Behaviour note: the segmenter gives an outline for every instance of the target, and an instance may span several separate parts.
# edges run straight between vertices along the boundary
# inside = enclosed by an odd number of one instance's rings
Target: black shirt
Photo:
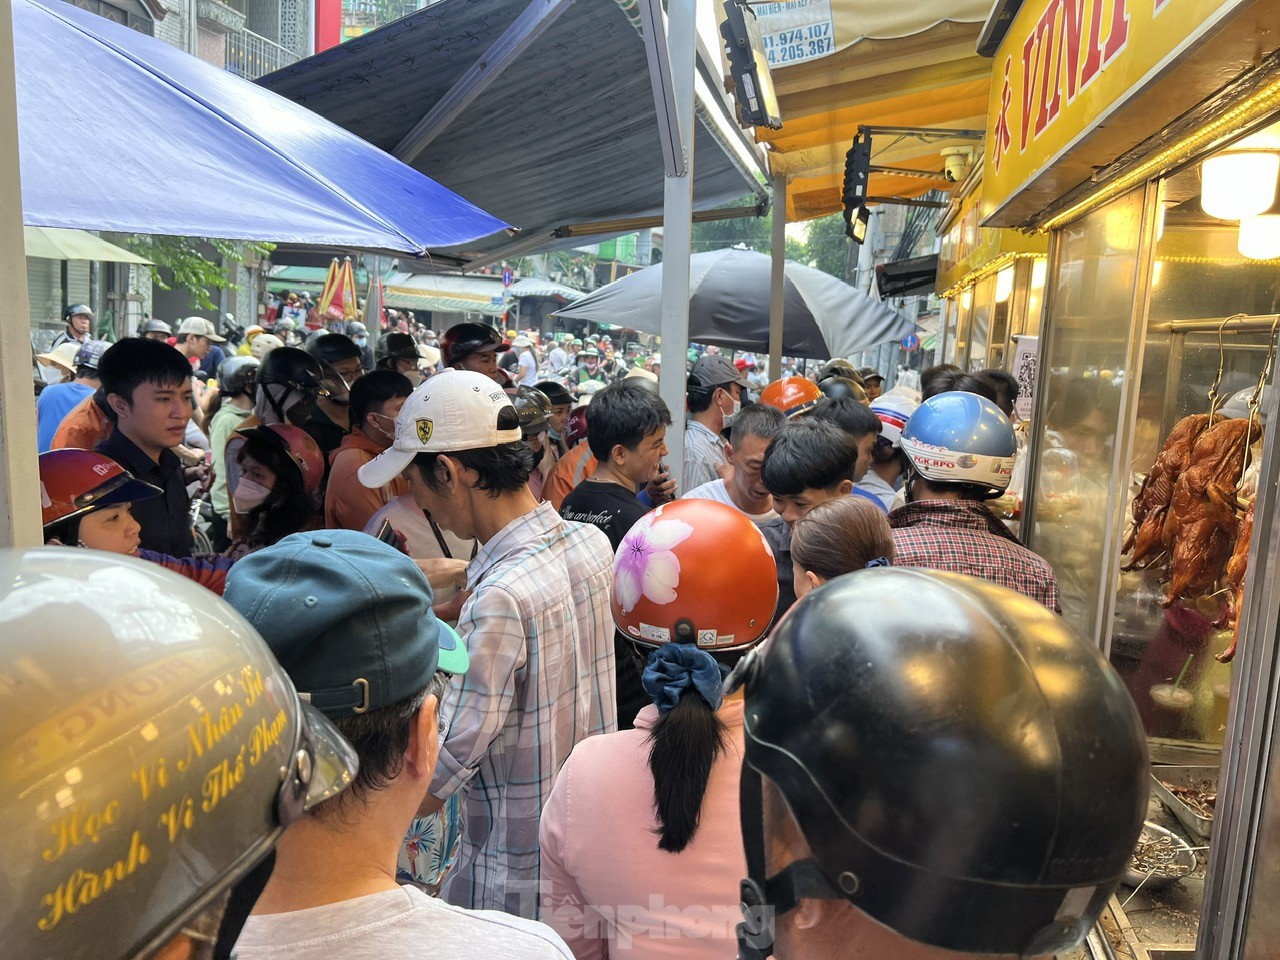
[[[617,483],[585,479],[563,501],[560,512],[566,520],[593,524],[606,533],[615,552],[628,531],[649,510],[637,497],[636,493]],[[615,631],[617,711],[619,729],[633,729],[635,716],[651,701],[641,685],[640,656],[631,641],[619,631]]]
[[[636,493],[617,483],[585,479],[563,501],[560,512],[566,520],[593,524],[607,534],[615,553],[629,529],[650,509],[637,499]]]
[[[324,455],[326,467],[326,480],[329,467],[329,456],[341,443],[343,439],[349,431],[347,427],[337,424],[332,420],[316,405],[312,410],[308,419],[303,425],[304,431],[310,435]]]
[[[190,512],[191,504],[187,492],[182,461],[170,450],[163,450],[157,464],[118,428],[96,447],[96,451],[112,459],[138,479],[162,488],[162,495],[132,503],[131,513],[140,526],[140,548],[178,557],[191,557],[194,545]]]

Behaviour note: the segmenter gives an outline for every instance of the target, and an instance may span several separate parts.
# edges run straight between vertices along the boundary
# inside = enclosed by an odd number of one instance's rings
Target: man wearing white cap
[[[605,535],[593,526],[564,521],[549,503],[537,504],[527,486],[535,458],[522,439],[517,413],[506,393],[487,375],[449,368],[416,388],[397,417],[393,446],[358,470],[362,484],[379,488],[401,474],[409,481],[415,498],[446,531],[482,544],[467,568],[468,597],[461,609],[457,631],[467,645],[471,667],[444,699],[449,729],[421,816],[427,816],[455,792],[466,789],[461,857],[441,894],[448,902],[468,908],[495,909],[530,918],[538,917],[540,871],[538,821],[559,769],[576,743],[590,735],[617,730],[612,612],[612,551]]]

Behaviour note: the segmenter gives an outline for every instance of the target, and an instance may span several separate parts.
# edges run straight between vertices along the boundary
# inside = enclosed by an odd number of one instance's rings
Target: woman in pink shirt
[[[740,920],[738,886],[746,871],[738,812],[739,777],[743,751],[743,701],[736,695],[721,699],[723,672],[761,639],[772,618],[778,594],[775,560],[757,527],[740,511],[713,500],[673,501],[644,516],[627,534],[616,553],[613,611],[616,624],[648,657],[643,670],[643,686],[654,703],[640,711],[633,729],[580,741],[559,773],[540,822],[542,919],[564,938],[577,958],[727,960],[736,956],[735,924]]]

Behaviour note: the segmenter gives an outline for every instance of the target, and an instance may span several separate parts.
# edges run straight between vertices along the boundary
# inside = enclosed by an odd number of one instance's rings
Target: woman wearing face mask
[[[891,565],[893,558],[892,532],[885,514],[868,499],[844,496],[821,503],[794,523],[791,535],[791,552],[795,592],[798,600],[831,578],[865,568]]]
[[[245,440],[237,455],[242,476],[231,498],[237,513],[245,517],[244,532],[233,541],[225,556],[235,559],[275,543],[289,534],[320,527],[318,495],[324,472],[324,459],[314,440],[300,428],[284,424],[271,424],[238,432]]]
[[[140,558],[160,564],[193,580],[221,595],[232,560],[217,557],[176,558],[140,548],[140,525],[132,518],[131,503],[161,495],[159,488],[137,479],[111,459],[92,451],[64,448],[40,454],[39,464],[42,498],[42,522],[46,544],[76,546]]]
[[[413,389],[410,381],[401,374],[388,370],[375,370],[352,385],[349,404],[351,430],[331,456],[331,469],[324,502],[325,527],[363,530],[371,517],[391,500],[409,492],[408,482],[399,477],[382,488],[369,489],[361,483],[357,474],[359,468],[390,447],[394,438],[396,418]]]

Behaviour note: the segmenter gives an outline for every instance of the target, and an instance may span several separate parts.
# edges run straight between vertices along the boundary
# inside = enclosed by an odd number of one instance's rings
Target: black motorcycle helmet
[[[217,369],[218,390],[221,395],[228,398],[246,394],[253,398],[260,361],[250,356],[235,355],[223,361]]]
[[[535,383],[533,387],[544,395],[552,406],[566,404],[571,405],[575,402],[573,396],[564,385],[556,381],[547,380]]]
[[[1061,952],[1082,941],[1118,883],[1139,836],[1147,805],[1148,760],[1143,728],[1128,692],[1098,649],[1038,603],[1011,590],[968,576],[902,568],[883,568],[844,575],[815,590],[792,608],[763,645],[738,664],[726,687],[745,686],[745,744],[741,816],[750,877],[742,888],[741,956],[766,956],[772,948],[772,921],[804,899],[846,899],[867,916],[912,940],[959,952],[1038,956]],[[761,800],[762,776],[780,791],[810,847],[811,855],[766,878]]]
[[[866,398],[865,390],[857,382],[842,376],[832,376],[818,382],[818,387],[825,397],[834,399],[843,398],[849,398],[858,402],[863,402]]]
[[[513,401],[524,437],[528,437],[548,430],[548,417],[551,412],[552,405],[548,397],[535,387],[522,385],[517,388]]]
[[[162,333],[166,338],[173,335],[172,327],[167,323],[154,317],[145,321],[139,329],[139,336],[142,337],[152,333]]]
[[[819,385],[823,380],[833,377],[838,377],[848,379],[859,386],[863,386],[863,380],[856,368],[848,360],[840,358],[834,358],[823,364],[818,373],[818,381]]]
[[[327,395],[327,391],[323,384],[323,374],[319,361],[302,349],[294,347],[278,347],[268,352],[261,360],[257,377],[258,386],[279,385],[287,387],[278,398],[268,390],[266,394],[268,402],[281,422],[296,422],[286,417],[286,412],[298,402],[289,403],[294,396],[303,401],[308,409],[318,396]]]
[[[380,338],[375,358],[380,366],[385,361],[406,360],[415,362],[419,360],[418,344],[410,334],[396,332],[390,332],[385,334]]]
[[[504,340],[498,330],[485,324],[470,322],[464,322],[450,327],[439,340],[442,362],[446,366],[455,366],[464,359],[474,353],[487,347],[493,347],[498,354],[511,348]]]
[[[351,385],[332,367],[334,363],[349,359],[362,360],[363,354],[360,347],[346,334],[324,333],[308,337],[303,349],[320,363],[323,382],[332,400],[345,403]]]

